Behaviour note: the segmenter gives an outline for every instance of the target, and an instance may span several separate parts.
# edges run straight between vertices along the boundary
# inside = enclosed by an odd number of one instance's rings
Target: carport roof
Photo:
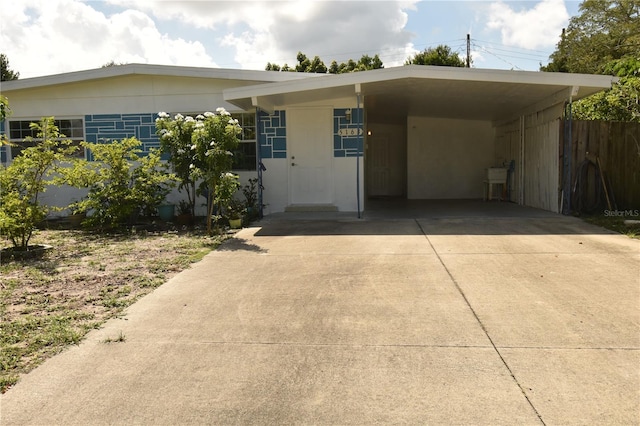
[[[357,93],[362,94],[369,118],[380,116],[402,116],[411,115],[499,121],[510,119],[568,101],[571,97],[576,100],[610,87],[617,78],[610,76],[563,73],[554,73],[411,65],[407,66],[336,75],[328,74],[321,77],[255,85],[224,90],[225,100],[245,110],[257,107],[269,112],[290,105],[344,98],[356,98]]]

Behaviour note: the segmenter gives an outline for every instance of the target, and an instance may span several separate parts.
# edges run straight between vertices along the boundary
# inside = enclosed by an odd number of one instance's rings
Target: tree
[[[453,52],[449,46],[443,45],[439,45],[435,48],[429,48],[410,57],[405,61],[405,65],[432,65],[439,66],[462,67],[466,66],[465,62],[461,59],[457,53]]]
[[[573,103],[573,118],[582,120],[633,121],[640,123],[640,0],[585,0],[580,6],[580,14],[571,18],[568,28],[563,33],[554,53],[550,56],[551,62],[546,66],[541,67],[541,71],[583,73],[613,75],[621,78],[611,89]]]
[[[6,55],[0,53],[0,81],[6,81],[17,80],[19,77],[19,72],[15,72],[9,68],[9,61]]]
[[[298,52],[297,56],[298,64],[295,68],[295,72],[320,73],[327,73],[327,68],[322,60],[316,55],[311,61],[303,52]]]
[[[573,104],[573,117],[578,120],[594,120],[640,122],[640,58],[628,58],[612,61],[604,71],[619,76],[620,80],[609,90],[597,93]]]
[[[350,58],[345,64],[344,62],[339,64],[334,60],[331,64],[329,68],[329,73],[333,74],[337,74],[362,71],[376,69],[384,68],[383,63],[380,58],[377,53],[373,58],[367,55],[363,55],[357,63]]]
[[[6,117],[10,116],[12,112],[9,106],[8,98],[0,94],[0,122],[4,121]],[[7,144],[7,138],[5,133],[0,133],[0,146]]]
[[[215,113],[209,112],[193,117],[176,114],[173,119],[165,112],[159,112],[156,127],[163,149],[171,155],[170,160],[180,180],[180,187],[188,190],[198,182],[197,194],[207,196],[207,231],[211,234],[213,230],[213,225],[221,216],[221,212],[228,207],[231,198],[239,187],[238,176],[231,173],[233,158],[233,152],[239,144],[238,136],[242,131],[237,119],[232,118],[230,113],[223,108],[218,108]]]
[[[24,251],[29,250],[29,243],[38,223],[45,218],[49,209],[41,203],[40,196],[51,182],[49,178],[64,159],[66,154],[71,154],[74,149],[55,125],[53,117],[42,118],[41,123],[31,123],[31,128],[37,131],[38,144],[24,149],[18,157],[14,158],[10,165],[4,168],[0,167],[0,214],[0,233],[7,236],[11,241],[15,250]]]
[[[264,70],[271,71],[288,71],[318,73],[326,73],[337,74],[375,69],[384,68],[382,61],[377,54],[372,57],[364,54],[358,62],[350,59],[345,63],[338,64],[334,59],[328,69],[320,58],[316,55],[311,61],[303,52],[298,52],[297,58],[298,64],[292,69],[286,62],[283,66],[273,63],[268,62]]]
[[[268,62],[265,68],[266,71],[281,71],[282,67],[274,63],[275,64]],[[286,63],[285,66],[287,66]]]
[[[609,64],[626,56],[640,57],[640,0],[586,0],[579,6],[580,14],[572,17],[567,28],[563,33],[554,53],[550,57],[551,61],[547,66],[541,67],[542,71],[566,72],[596,74],[604,74]]]
[[[121,62],[123,63],[117,63],[113,60],[110,60],[110,61],[101,66],[101,68],[115,67],[118,66],[126,65],[128,63]]]
[[[11,115],[11,110],[9,106],[9,102],[7,97],[0,95],[0,122],[5,120],[5,118]]]

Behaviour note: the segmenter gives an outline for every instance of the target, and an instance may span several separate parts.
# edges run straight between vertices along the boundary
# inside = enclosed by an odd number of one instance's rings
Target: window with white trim
[[[237,119],[242,129],[242,133],[238,137],[240,142],[237,148],[234,152],[233,165],[233,170],[256,170],[257,164],[257,159],[256,148],[257,142],[255,113],[231,113],[232,118]]]
[[[30,124],[34,122],[40,122],[39,118],[32,120],[10,120],[8,124],[8,135],[10,143],[11,158],[16,158],[25,148],[36,145],[42,140],[37,137],[37,130],[31,129]],[[62,140],[72,140],[71,145],[79,148],[74,152],[74,157],[85,158],[84,148],[79,143],[84,140],[84,126],[83,119],[79,118],[74,118],[70,119],[54,119],[54,123],[58,128],[60,133],[65,136]],[[30,136],[31,140],[25,141]]]

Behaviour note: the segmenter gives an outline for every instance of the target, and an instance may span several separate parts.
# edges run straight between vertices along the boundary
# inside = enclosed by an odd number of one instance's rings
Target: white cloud
[[[245,20],[250,16],[257,21],[262,13],[269,9],[269,2],[221,1],[214,0],[192,1],[141,0],[106,0],[110,4],[142,11],[144,11],[164,21],[181,21],[200,28],[214,29],[221,24],[232,25]]]
[[[490,4],[487,28],[501,31],[502,44],[528,49],[535,49],[553,46],[557,43],[563,27],[567,25],[570,18],[563,0],[542,0],[529,9],[522,7],[517,9],[501,1]]]
[[[216,66],[202,43],[175,38],[160,32],[151,18],[140,11],[127,10],[108,16],[94,9],[91,5],[74,0],[24,0],[0,2],[0,13],[3,17],[0,35],[0,45],[9,59],[11,68],[20,73],[20,77],[24,78],[99,67],[110,61],[201,66]]]
[[[402,64],[415,50],[411,42],[415,35],[406,30],[408,11],[416,8],[417,0],[357,1],[216,1],[110,0],[100,3],[76,0],[13,0],[0,2],[2,52],[8,55],[11,68],[21,73],[21,78],[99,67],[110,61],[184,65],[189,66],[216,66],[213,55],[227,67],[239,67],[247,69],[263,69],[267,62],[295,65],[298,50],[311,57],[318,55],[329,66],[332,60],[342,62],[351,59],[358,60],[362,54],[379,54],[387,67]],[[227,58],[229,50],[233,52],[233,61]]]
[[[328,66],[333,59],[340,62],[350,59],[359,59],[362,54],[379,54],[387,66],[404,60],[413,35],[405,29],[408,17],[405,11],[414,8],[418,0],[400,1],[311,1],[307,0],[287,1],[209,1],[173,2],[158,0],[110,0],[110,3],[144,10],[161,20],[178,20],[188,25],[215,30],[222,34],[217,40],[220,46],[233,48],[235,52],[234,59],[242,68],[262,69],[268,62],[293,65],[298,51],[302,51],[310,57],[319,55]]]

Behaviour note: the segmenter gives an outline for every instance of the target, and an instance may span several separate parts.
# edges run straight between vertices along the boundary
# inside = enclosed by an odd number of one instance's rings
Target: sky
[[[466,36],[470,35],[473,67],[535,71],[546,64],[571,16],[578,14],[580,1],[566,0],[517,1],[486,0],[434,1],[429,0],[363,1],[317,0],[279,1],[275,0],[247,1],[105,0],[1,0],[0,8],[0,52],[7,56],[12,70],[20,73],[20,79],[97,68],[111,61],[118,63],[136,63],[263,70],[267,63],[295,65],[297,52],[303,52],[310,58],[318,55],[328,67],[333,59],[339,63],[378,53],[386,68],[402,65],[407,58],[424,49],[442,44],[448,45],[464,59],[466,55]]]

